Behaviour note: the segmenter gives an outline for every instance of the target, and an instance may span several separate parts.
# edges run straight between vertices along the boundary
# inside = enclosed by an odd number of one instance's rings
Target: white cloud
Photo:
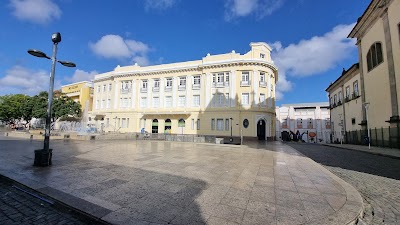
[[[37,94],[41,91],[48,91],[49,87],[49,77],[50,73],[48,71],[40,70],[33,70],[26,68],[22,66],[17,65],[7,70],[4,77],[0,78],[1,94],[21,93],[24,94],[33,95]],[[61,83],[56,79],[54,85],[55,89],[59,89],[61,87]]]
[[[27,21],[34,23],[42,24],[46,24],[56,19],[60,18],[62,13],[59,7],[51,0],[10,0],[10,6],[13,10],[12,14],[19,19]]]
[[[165,10],[172,7],[177,1],[175,0],[145,0],[145,8],[147,11],[152,9],[161,10]]]
[[[275,48],[272,53],[272,57],[279,70],[279,78],[277,86],[277,97],[283,97],[283,93],[292,90],[293,84],[287,78],[289,76],[304,77],[319,74],[327,71],[337,66],[342,61],[347,59],[356,48],[354,40],[346,38],[347,36],[355,24],[351,24],[347,25],[339,25],[335,27],[330,31],[321,36],[315,36],[307,40],[302,40],[296,44],[291,44],[284,48],[280,42],[276,42],[270,45]]]
[[[102,57],[106,58],[125,59],[129,58],[136,62],[140,65],[147,65],[149,60],[148,61],[147,55],[150,50],[149,46],[142,42],[128,39],[124,40],[121,36],[109,34],[102,37],[95,43],[90,42],[89,45],[90,49],[96,54]]]
[[[66,79],[67,81],[73,83],[83,81],[89,81],[94,80],[94,76],[98,74],[98,73],[99,72],[95,71],[85,72],[87,71],[76,69],[72,77]]]
[[[234,19],[239,17],[243,17],[251,15],[255,15],[257,19],[261,19],[266,16],[270,15],[275,11],[282,7],[284,0],[225,0],[225,20],[230,21]]]

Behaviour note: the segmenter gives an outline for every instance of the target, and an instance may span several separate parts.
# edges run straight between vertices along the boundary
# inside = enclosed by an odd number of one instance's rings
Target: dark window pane
[[[377,64],[381,64],[379,63],[383,62],[383,58],[382,51],[381,43],[376,43],[376,48],[377,60]]]
[[[369,72],[372,68],[372,53],[370,48],[370,52],[369,50],[366,58],[367,60],[367,64],[368,70]]]
[[[376,49],[375,44],[371,46],[372,58],[372,68],[377,67],[375,66],[379,63],[377,63],[376,50]]]

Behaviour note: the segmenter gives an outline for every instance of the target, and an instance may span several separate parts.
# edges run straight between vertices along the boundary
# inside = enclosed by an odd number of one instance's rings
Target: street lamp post
[[[69,67],[76,67],[75,63],[70,62],[66,61],[60,61],[56,58],[58,43],[61,42],[61,34],[58,32],[52,35],[53,49],[52,56],[51,58],[44,53],[38,50],[33,49],[29,49],[28,52],[30,54],[37,57],[50,59],[52,62],[50,77],[49,91],[48,96],[48,103],[47,114],[45,124],[45,129],[44,148],[39,150],[35,150],[35,155],[34,166],[46,166],[51,165],[52,149],[49,149],[50,139],[51,119],[51,115],[53,99],[54,80],[55,74],[56,62],[58,62],[64,66]]]
[[[370,131],[369,126],[368,113],[368,109],[370,104],[371,103],[367,102],[363,104],[365,108],[366,112],[367,129],[368,139],[368,146],[370,150]]]

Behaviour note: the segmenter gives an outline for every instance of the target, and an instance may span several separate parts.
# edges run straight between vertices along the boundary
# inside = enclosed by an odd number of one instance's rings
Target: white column
[[[259,86],[258,83],[258,72],[257,70],[253,70],[253,92],[254,92],[253,96],[254,100],[253,98],[254,105],[252,106],[257,106],[259,102],[259,98],[258,87]]]
[[[236,96],[237,98],[236,93],[237,95],[236,90],[236,86],[237,82],[236,75],[236,71],[232,70],[231,69],[230,86],[230,92],[231,104],[230,102],[231,107],[236,107],[236,101],[237,103]]]
[[[132,90],[131,100],[131,104],[133,105],[131,105],[134,110],[135,106],[137,94],[136,87],[136,80],[132,80],[132,87],[131,92]]]
[[[114,109],[117,109],[118,107],[119,98],[118,97],[118,93],[120,90],[120,85],[119,87],[120,81],[119,83],[116,79],[114,82],[114,89],[115,87],[114,94]]]
[[[203,105],[203,108],[206,108],[211,102],[210,103],[211,95],[211,74],[209,73],[206,74],[205,84],[205,88],[206,98]]]

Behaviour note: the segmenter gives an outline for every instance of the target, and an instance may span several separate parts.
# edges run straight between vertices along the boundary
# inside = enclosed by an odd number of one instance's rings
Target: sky
[[[347,69],[358,61],[357,50],[354,39],[346,38],[371,0],[200,0],[66,0],[2,0],[0,4],[0,75],[0,95],[20,93],[34,95],[42,91],[48,91],[51,64],[48,60],[31,56],[27,53],[27,49],[38,49],[50,56],[52,52],[52,44],[51,37],[54,32],[61,32],[62,40],[58,45],[57,59],[76,63],[76,68],[63,67],[59,63],[56,68],[55,88],[75,82],[93,79],[96,74],[112,71],[118,65],[125,66],[137,63],[141,66],[197,60],[209,54],[224,54],[233,50],[241,54],[248,53],[250,42],[266,42],[273,48],[272,59],[278,67],[279,75],[276,91],[277,100],[276,105],[296,103],[328,102],[326,88],[341,75],[343,68]]]

